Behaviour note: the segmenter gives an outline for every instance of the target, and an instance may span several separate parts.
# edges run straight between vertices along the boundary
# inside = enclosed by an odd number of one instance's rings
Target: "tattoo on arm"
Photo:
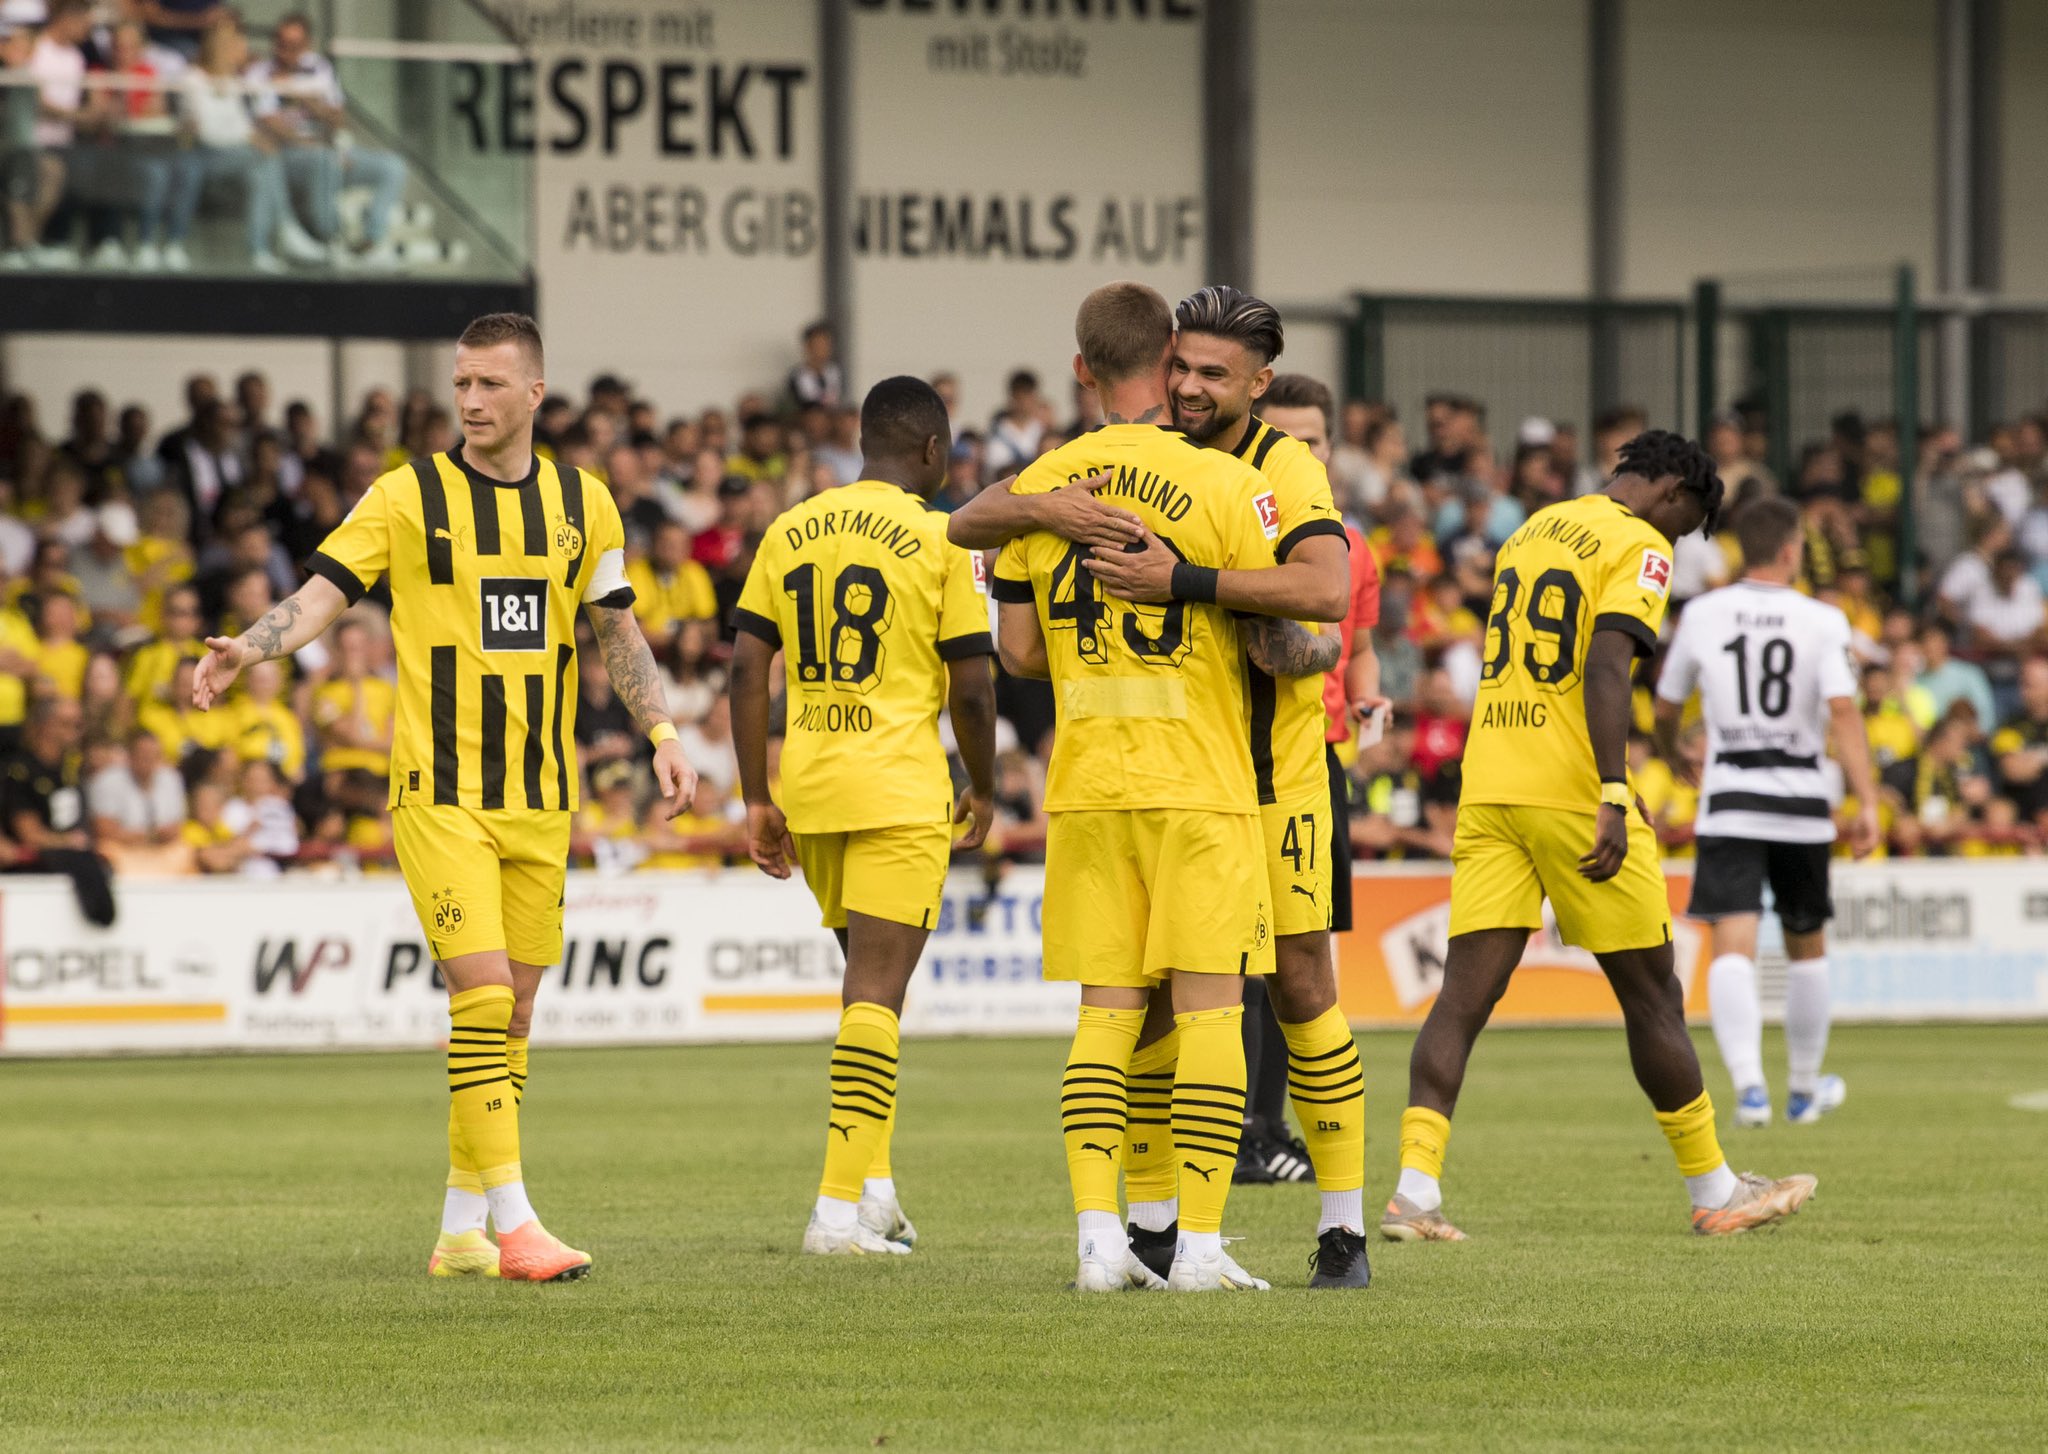
[[[1313,633],[1299,622],[1272,617],[1254,616],[1243,621],[1247,651],[1254,663],[1270,675],[1277,677],[1303,677],[1328,671],[1336,666],[1342,643],[1335,632]]]
[[[653,655],[629,608],[614,609],[593,605],[587,608],[615,694],[628,709],[638,731],[645,735],[657,724],[671,720]]]
[[[254,660],[270,660],[287,654],[288,649],[282,644],[302,613],[302,605],[295,595],[275,606],[244,633],[244,639],[250,649],[256,653]]]

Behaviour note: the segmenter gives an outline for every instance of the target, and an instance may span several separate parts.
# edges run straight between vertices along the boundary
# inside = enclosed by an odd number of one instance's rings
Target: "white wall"
[[[1936,0],[1628,0],[1624,30],[1624,290],[1635,295],[1679,295],[1703,274],[1863,269],[1879,281],[1897,261],[1915,262],[1931,277],[1935,231],[1936,89]]]
[[[1273,300],[1330,301],[1354,289],[1502,294],[1583,292],[1586,286],[1586,17],[1580,0],[1263,0],[1257,7],[1255,157],[1257,194],[1254,259],[1257,287]]]

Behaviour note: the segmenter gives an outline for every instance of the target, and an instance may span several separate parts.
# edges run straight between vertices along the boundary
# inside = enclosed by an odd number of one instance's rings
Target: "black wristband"
[[[1216,603],[1219,572],[1216,568],[1201,566],[1185,562],[1178,562],[1173,566],[1170,583],[1170,592],[1174,600],[1210,604]]]

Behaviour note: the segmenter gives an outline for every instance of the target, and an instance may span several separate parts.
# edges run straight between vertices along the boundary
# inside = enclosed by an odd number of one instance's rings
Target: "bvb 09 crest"
[[[585,544],[582,531],[565,517],[558,517],[554,525],[552,540],[554,553],[565,558],[572,558],[582,553]]]
[[[450,935],[461,928],[464,918],[463,910],[456,900],[452,889],[436,890],[431,895],[433,920],[436,930],[443,935]]]

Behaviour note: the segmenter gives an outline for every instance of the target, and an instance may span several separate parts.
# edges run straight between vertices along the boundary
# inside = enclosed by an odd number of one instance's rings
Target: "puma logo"
[[[438,540],[444,540],[454,543],[455,537],[447,528],[436,527],[434,531],[434,538]]]
[[[1196,1173],[1202,1177],[1205,1183],[1211,1182],[1214,1169],[1204,1169],[1191,1162],[1183,1161],[1182,1168]]]
[[[851,1124],[844,1125],[828,1121],[829,1130],[838,1131],[846,1141],[850,1142],[850,1133],[853,1128]]]
[[[1313,890],[1306,889],[1298,885],[1290,885],[1290,889],[1292,893],[1297,894],[1310,898],[1312,903],[1315,901],[1316,895]]]
[[[1113,1159],[1115,1154],[1111,1148],[1090,1142],[1081,1143],[1080,1150],[1095,1150],[1101,1152],[1106,1158]]]

